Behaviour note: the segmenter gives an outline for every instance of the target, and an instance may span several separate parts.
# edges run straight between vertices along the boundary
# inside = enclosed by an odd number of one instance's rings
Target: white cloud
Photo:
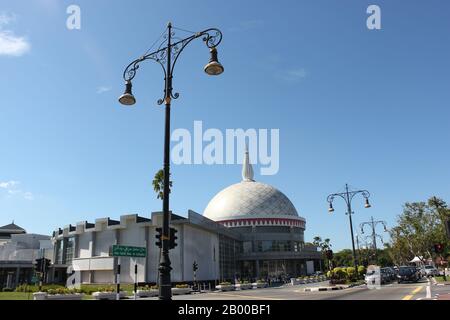
[[[16,21],[16,15],[14,14],[9,14],[9,15],[5,13],[0,13],[0,26],[6,25],[12,22]]]
[[[7,197],[9,198],[14,196],[18,196],[22,197],[26,200],[34,200],[34,196],[31,192],[25,191],[23,191],[17,187],[21,184],[20,183],[19,181],[15,181],[11,180],[13,181],[7,181],[1,182],[0,180],[0,189],[2,189],[7,193]]]
[[[16,36],[13,30],[3,28],[16,21],[16,15],[12,14],[0,13],[0,55],[13,56],[21,56],[28,52],[32,48],[26,37],[20,36]]]
[[[0,182],[0,188],[5,189],[9,189],[21,183],[17,181],[8,181],[6,182]]]
[[[109,91],[113,88],[105,86],[101,86],[99,87],[98,87],[96,92],[99,94],[101,94]]]

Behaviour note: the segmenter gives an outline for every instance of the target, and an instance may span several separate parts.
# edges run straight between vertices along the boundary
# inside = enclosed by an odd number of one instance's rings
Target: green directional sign
[[[112,248],[112,255],[118,257],[146,257],[147,255],[147,251],[145,247],[122,246],[120,245],[113,245]]]

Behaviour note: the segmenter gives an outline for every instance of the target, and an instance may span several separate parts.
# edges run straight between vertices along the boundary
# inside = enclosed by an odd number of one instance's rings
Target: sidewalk
[[[443,300],[450,301],[450,293],[446,293],[448,294],[439,295],[437,300]]]

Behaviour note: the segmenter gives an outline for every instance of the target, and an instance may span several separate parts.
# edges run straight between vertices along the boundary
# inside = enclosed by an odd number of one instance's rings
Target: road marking
[[[413,292],[412,290],[412,295],[416,294],[421,291],[423,287],[421,286],[419,287],[417,287]]]
[[[283,300],[285,299],[271,298],[267,297],[253,296],[244,295],[232,294],[220,293],[220,295],[228,296],[233,297],[240,297],[253,299],[264,300]]]
[[[431,296],[431,289],[430,282],[427,287],[426,299],[427,298],[429,298],[430,300]]]
[[[406,295],[402,300],[411,300],[415,294],[416,294],[422,290],[423,286],[419,286],[421,287],[418,287],[412,291],[410,295]]]

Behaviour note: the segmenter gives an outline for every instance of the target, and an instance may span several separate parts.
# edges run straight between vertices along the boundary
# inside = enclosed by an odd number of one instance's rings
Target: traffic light
[[[435,253],[442,253],[443,251],[443,244],[441,243],[436,243],[438,244],[434,244],[434,249]]]
[[[44,266],[45,268],[44,269],[46,273],[49,269],[51,262],[51,261],[52,260],[48,259],[43,260],[45,261]]]
[[[193,266],[193,270],[194,272],[198,270],[198,263],[197,265],[196,261],[194,261]]]
[[[35,267],[37,272],[42,272],[43,270],[43,258],[38,258],[40,259],[36,259],[35,262],[36,267]]]
[[[169,247],[170,249],[174,249],[177,245],[176,241],[177,237],[176,234],[178,231],[174,228],[170,228],[170,236]]]
[[[328,260],[332,260],[333,258],[333,251],[331,250],[327,250],[326,252],[326,256]]]
[[[157,232],[156,236],[155,236],[157,240],[156,242],[156,246],[160,248],[162,248],[162,228],[156,228],[156,232]]]

